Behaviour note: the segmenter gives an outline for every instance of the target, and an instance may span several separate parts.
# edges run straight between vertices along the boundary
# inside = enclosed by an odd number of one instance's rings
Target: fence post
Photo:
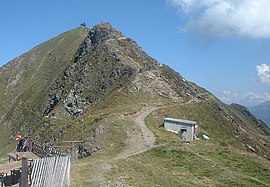
[[[45,147],[45,157],[48,157],[49,155],[49,146],[47,144]]]
[[[28,185],[28,160],[27,156],[23,155],[22,158],[22,170],[20,182],[19,187],[27,187]]]

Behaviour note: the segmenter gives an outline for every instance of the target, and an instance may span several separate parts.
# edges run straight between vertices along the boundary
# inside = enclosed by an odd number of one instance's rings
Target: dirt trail
[[[127,134],[127,137],[125,142],[126,146],[117,156],[107,160],[104,160],[96,165],[94,175],[94,181],[99,183],[102,186],[121,186],[125,187],[128,185],[120,184],[115,185],[109,181],[106,181],[105,176],[104,178],[105,173],[109,172],[111,168],[111,164],[110,163],[114,160],[125,159],[131,156],[139,154],[156,147],[155,143],[154,145],[156,139],[154,135],[148,128],[145,123],[145,118],[152,112],[157,109],[157,107],[149,106],[144,106],[140,111],[135,114],[127,115],[121,117],[129,121],[133,121],[135,125],[131,127],[127,126],[125,130]]]
[[[145,123],[145,118],[152,112],[157,109],[157,107],[147,106],[141,109],[138,113],[131,115],[123,117],[126,118],[130,121],[132,121],[135,123],[135,127],[127,127],[126,130],[127,136],[125,149],[121,152],[119,153],[115,159],[125,159],[129,157],[146,151],[156,146],[154,144],[156,139],[154,135],[148,128]]]

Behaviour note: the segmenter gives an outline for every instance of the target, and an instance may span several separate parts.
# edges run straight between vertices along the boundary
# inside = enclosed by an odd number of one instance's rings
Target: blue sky
[[[177,71],[187,79],[207,89],[223,101],[227,103],[235,102],[245,105],[253,105],[270,99],[270,12],[270,0],[253,1],[249,0],[130,0],[101,0],[97,1],[91,0],[29,0],[25,1],[17,0],[0,1],[0,22],[1,26],[0,33],[0,66],[28,51],[35,46],[67,30],[77,27],[83,22],[90,28],[103,21],[109,22],[114,27],[133,39],[151,56],[161,62],[168,65]]]

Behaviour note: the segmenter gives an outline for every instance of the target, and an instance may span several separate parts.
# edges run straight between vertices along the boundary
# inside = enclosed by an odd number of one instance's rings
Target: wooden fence
[[[58,156],[54,157],[49,157],[36,160],[33,161],[32,164],[30,179],[31,187],[65,187],[70,185],[70,156]]]

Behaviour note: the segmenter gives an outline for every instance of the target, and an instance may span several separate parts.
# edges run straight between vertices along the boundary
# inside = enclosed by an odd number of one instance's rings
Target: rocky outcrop
[[[65,70],[61,78],[58,79],[53,85],[49,94],[48,103],[44,111],[44,115],[48,115],[58,104],[61,100],[61,105],[68,111],[70,115],[75,116],[81,115],[87,111],[105,98],[105,96],[124,85],[129,81],[129,77],[131,77],[136,70],[123,62],[113,53],[109,51],[110,46],[103,42],[112,39],[116,39],[124,36],[119,32],[118,32],[106,23],[102,23],[91,30],[79,48],[74,58],[74,63]]]

